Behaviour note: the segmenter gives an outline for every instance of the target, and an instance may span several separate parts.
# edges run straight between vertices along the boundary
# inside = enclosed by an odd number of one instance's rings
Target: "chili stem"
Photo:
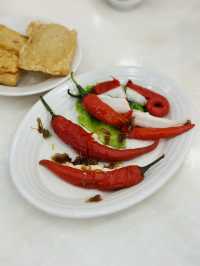
[[[147,165],[143,167],[141,167],[142,172],[144,173],[151,167],[165,157],[164,153],[163,155],[158,158],[154,161]]]
[[[73,82],[76,86],[80,94],[82,95],[84,91],[84,88],[79,84],[78,83],[74,78],[74,74],[75,73],[71,72],[71,78]]]
[[[68,89],[67,93],[71,96],[76,98],[80,98],[83,97],[79,94],[75,94],[71,93],[70,89]]]
[[[47,103],[41,95],[40,98],[42,102],[45,107],[49,112],[52,116],[55,116],[55,114],[48,104]]]

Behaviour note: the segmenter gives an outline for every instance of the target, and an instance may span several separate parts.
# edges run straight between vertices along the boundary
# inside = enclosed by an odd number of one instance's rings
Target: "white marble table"
[[[120,266],[125,265],[172,266],[200,266],[200,213],[199,209],[200,189],[200,162],[199,158],[200,144],[198,133],[194,139],[190,152],[181,168],[167,184],[157,193],[135,207],[114,215],[103,218],[81,221],[55,218],[42,213],[23,200],[14,187],[10,178],[8,166],[8,159],[11,140],[20,121],[35,101],[37,101],[38,96],[15,98],[0,97],[0,192],[1,196],[0,205],[0,266],[63,266],[67,265],[76,266]],[[1,0],[0,15],[35,15],[49,18],[64,23],[73,22],[79,31],[83,53],[83,60],[78,72],[81,73],[99,67],[118,64],[125,65],[135,64],[147,66],[172,78],[187,91],[194,105],[194,120],[199,123],[200,90],[199,86],[200,56],[200,0],[185,1],[179,0],[144,0],[144,4],[136,9],[129,12],[120,12],[111,8],[102,0],[59,0],[55,1],[39,0],[30,1],[26,0],[17,1],[9,0]]]

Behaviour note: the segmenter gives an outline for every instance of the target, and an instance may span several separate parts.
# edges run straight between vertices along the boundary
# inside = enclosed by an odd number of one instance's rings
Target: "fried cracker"
[[[26,41],[26,37],[11,29],[5,26],[0,24],[0,47],[4,48],[4,49],[13,51],[17,54],[19,54],[19,52],[22,47],[25,43]]]
[[[77,43],[77,35],[74,30],[70,30],[65,27],[61,25],[55,24],[44,24],[36,22],[32,22],[28,27],[27,32],[29,39],[20,52],[19,64],[22,69],[35,71],[39,71],[53,75],[67,75],[71,69],[71,65],[74,55]]]
[[[7,72],[12,73],[16,73],[18,70],[18,57],[14,52],[5,50],[5,49],[0,48],[0,74],[3,73]]]
[[[18,81],[20,77],[20,73],[19,71],[16,73],[6,73],[0,74],[0,84],[2,84],[12,86],[16,86]]]

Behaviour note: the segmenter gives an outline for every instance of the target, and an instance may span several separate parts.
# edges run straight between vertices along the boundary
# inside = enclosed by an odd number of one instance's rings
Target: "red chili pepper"
[[[105,191],[112,191],[133,186],[141,182],[144,178],[144,173],[153,165],[162,159],[164,155],[158,158],[158,159],[146,166],[142,167],[136,165],[128,166],[117,169],[111,171],[89,170],[82,170],[74,168],[69,166],[65,166],[49,160],[42,160],[38,163],[45,167],[55,174],[63,180],[77,186],[90,189],[97,189]]]
[[[101,100],[96,94],[91,94],[91,93],[84,96],[82,101],[83,105],[87,112],[97,119],[105,123],[113,126],[120,127],[125,124],[128,124],[130,121],[132,117],[132,110],[128,111],[130,112],[123,113],[119,113],[117,112],[108,105],[102,101]]]
[[[93,91],[95,92],[93,93],[100,94],[106,92],[112,89],[116,88],[120,86],[120,84],[119,80],[118,80],[114,78],[112,79],[114,80],[102,82],[95,85]]]
[[[44,99],[41,97],[42,102],[46,108],[52,116],[51,125],[57,135],[64,143],[68,144],[74,148],[78,152],[83,156],[86,157],[110,162],[121,161],[129,160],[149,152],[155,149],[160,141],[156,141],[152,144],[148,146],[134,149],[128,149],[122,150],[110,148],[97,142],[93,139],[92,134],[87,132],[82,128],[78,125],[72,122],[64,117],[59,115],[55,115]]]
[[[174,137],[188,131],[194,127],[195,125],[189,122],[185,124],[180,126],[175,127],[163,128],[144,128],[136,127],[132,129],[132,131],[128,133],[128,137],[131,138],[146,140],[154,140],[162,138],[169,138]]]
[[[86,94],[84,88],[74,79],[73,72],[71,74],[71,78],[80,93],[77,95],[72,94],[68,89],[68,94],[73,97],[77,97],[82,99],[82,101],[83,105],[88,113],[97,119],[105,123],[116,127],[120,127],[125,124],[128,124],[131,120],[133,111],[131,109],[129,112],[123,113],[116,112],[115,110],[101,100],[96,94],[92,93],[90,93]],[[112,89],[115,85],[117,88],[119,81],[115,79],[112,81],[105,82],[103,83],[99,83],[97,86],[99,92],[101,91],[102,92],[106,90]]]
[[[170,107],[169,100],[168,102],[167,98],[159,94],[148,89],[138,85],[129,80],[126,86],[134,90],[145,97],[148,100],[146,106],[145,106],[149,113],[158,117],[163,117],[167,115],[169,111]]]

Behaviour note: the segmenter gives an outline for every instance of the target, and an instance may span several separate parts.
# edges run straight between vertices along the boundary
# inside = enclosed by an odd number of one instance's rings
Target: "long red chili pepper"
[[[90,93],[86,94],[83,87],[74,79],[73,72],[71,74],[71,78],[72,80],[75,84],[79,92],[79,95],[75,95],[70,92],[70,90],[68,90],[69,95],[76,97],[82,98],[82,102],[84,107],[88,113],[97,119],[105,123],[116,127],[120,127],[130,122],[132,118],[132,112],[134,111],[130,110],[129,112],[123,113],[116,112],[115,110],[101,100],[96,94],[92,93]],[[99,88],[98,91],[108,90],[114,87],[115,86],[116,87],[119,81],[114,79],[113,81],[109,81],[104,83],[100,83],[97,88]]]
[[[182,134],[188,131],[194,127],[195,125],[189,122],[185,124],[180,126],[165,128],[144,128],[136,127],[132,129],[133,130],[128,133],[128,138],[132,138],[144,140],[154,140],[164,138],[169,138],[174,137],[178,135]]]
[[[119,80],[118,80],[114,78],[112,79],[114,80],[102,82],[95,85],[93,89],[93,92],[97,94],[100,94],[108,91],[112,89],[116,88],[120,86],[120,84]]]
[[[92,134],[87,132],[82,128],[78,125],[72,122],[64,117],[59,115],[55,115],[53,111],[42,97],[41,98],[42,102],[46,108],[52,116],[51,125],[57,135],[64,143],[68,144],[74,148],[78,152],[83,156],[109,162],[122,161],[129,160],[149,152],[155,149],[160,141],[156,141],[152,144],[148,146],[139,148],[121,150],[110,148],[97,142],[93,139]]]
[[[128,166],[117,169],[111,171],[107,171],[93,170],[94,171],[88,170],[82,170],[68,166],[62,165],[52,161],[48,160],[42,160],[38,163],[45,167],[55,174],[63,180],[77,186],[90,189],[97,189],[105,191],[112,191],[133,186],[141,182],[144,178],[144,173],[153,165],[162,159],[164,155],[158,158],[158,159],[146,166],[142,167],[136,165]]]
[[[131,118],[132,118],[132,110],[128,111],[130,112],[123,113],[119,113],[117,112],[108,105],[105,103],[95,94],[90,93],[90,94],[85,95],[83,98],[82,103],[87,112],[97,119],[105,123],[113,126],[120,127],[124,125],[129,123]]]
[[[168,102],[167,98],[159,94],[148,89],[138,85],[129,80],[126,86],[134,90],[145,97],[148,101],[147,100],[146,108],[150,114],[160,117],[163,117],[167,115],[169,111],[170,107],[169,100]]]

